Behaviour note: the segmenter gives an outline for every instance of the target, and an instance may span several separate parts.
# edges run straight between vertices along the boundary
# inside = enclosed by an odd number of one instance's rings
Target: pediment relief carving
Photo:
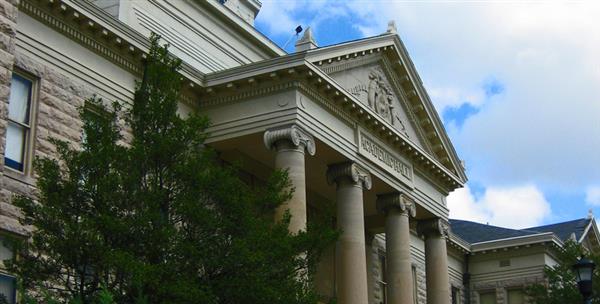
[[[359,59],[355,62],[345,64],[346,69],[335,66],[325,67],[325,71],[350,93],[370,108],[382,119],[386,121],[411,141],[423,148],[424,146],[417,132],[418,129],[411,122],[415,120],[408,112],[406,105],[403,105],[403,101],[399,98],[399,94],[391,84],[380,63],[381,58],[367,58],[363,59]]]
[[[400,131],[410,138],[403,121],[397,110],[398,103],[394,94],[391,88],[387,82],[380,68],[373,68],[369,71],[367,83],[361,83],[357,84],[353,87],[348,88],[348,91],[363,100],[366,95],[367,105],[377,113],[382,118],[387,121]]]

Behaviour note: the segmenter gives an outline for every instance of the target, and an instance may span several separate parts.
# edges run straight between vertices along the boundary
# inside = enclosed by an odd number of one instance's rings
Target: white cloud
[[[385,31],[388,20],[395,19],[399,34],[407,48],[440,114],[449,107],[457,107],[466,102],[477,108],[478,112],[468,118],[460,128],[448,124],[448,131],[460,157],[467,161],[469,178],[489,189],[488,193],[498,195],[490,185],[501,187],[534,183],[538,188],[549,193],[579,197],[586,192],[588,185],[600,185],[600,171],[596,168],[600,160],[600,103],[600,1],[478,2],[429,2],[369,0],[319,2],[327,12],[327,5],[334,5],[353,17],[354,27],[368,37]],[[490,100],[483,94],[482,85],[489,78],[497,79],[505,89],[502,94]],[[486,214],[491,221],[494,217],[483,208],[468,211],[476,218]],[[588,204],[597,201],[588,190]],[[287,6],[294,1],[280,1],[278,6]],[[580,202],[575,208],[582,208],[585,202]],[[265,8],[272,2],[263,1]],[[336,31],[322,27],[321,31]],[[484,202],[473,200],[475,204]]]
[[[600,186],[593,186],[587,188],[586,193],[585,200],[587,204],[595,206],[600,206]]]
[[[488,188],[479,200],[472,194],[471,190],[468,186],[457,190],[451,193],[447,200],[451,218],[467,220],[510,228],[516,229],[529,227],[540,225],[551,213],[550,205],[542,193],[537,187],[530,185],[526,185],[508,188]]]
[[[269,35],[292,35],[296,26],[301,25],[304,27],[312,27],[314,33],[318,35],[320,24],[325,21],[348,15],[352,12],[346,2],[336,1],[314,0],[296,0],[292,1],[270,0],[265,0],[257,17],[257,22],[261,22],[266,25]],[[326,31],[330,29],[322,29]]]

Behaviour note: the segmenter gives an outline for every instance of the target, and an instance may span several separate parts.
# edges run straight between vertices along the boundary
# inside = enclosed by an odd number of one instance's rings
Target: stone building
[[[598,253],[600,249],[600,241],[597,224],[592,215],[585,218],[543,226],[534,227],[523,229],[512,229],[460,220],[450,220],[451,229],[449,245],[462,252],[456,256],[462,265],[463,279],[462,288],[457,286],[452,287],[455,292],[460,292],[460,297],[468,297],[461,299],[467,303],[503,303],[507,304],[528,303],[522,288],[533,283],[541,283],[544,279],[543,267],[557,265],[556,254],[562,247],[565,241],[570,239],[579,243],[589,251]],[[449,252],[458,252],[449,249]]]
[[[390,303],[462,303],[468,300],[479,301],[479,281],[486,290],[498,290],[500,285],[488,285],[484,274],[474,273],[479,258],[484,263],[489,243],[468,241],[449,231],[448,211],[444,197],[467,181],[465,172],[393,23],[381,35],[319,48],[308,29],[296,45],[296,52],[288,54],[255,29],[252,23],[262,4],[256,0],[180,0],[176,1],[156,0],[141,1],[119,0],[0,0],[0,151],[4,156],[0,161],[0,232],[25,236],[28,231],[17,222],[19,212],[11,204],[12,194],[31,194],[35,187],[31,164],[33,157],[52,155],[55,151],[51,137],[79,143],[81,128],[76,108],[94,93],[108,101],[118,100],[125,106],[132,103],[135,80],[141,77],[141,60],[148,49],[150,32],[156,32],[171,44],[171,52],[183,60],[182,76],[185,86],[179,109],[182,114],[200,110],[212,120],[209,143],[225,161],[241,160],[248,175],[262,180],[275,168],[287,168],[296,191],[285,207],[292,213],[291,230],[300,231],[325,202],[336,202],[336,223],[344,231],[335,247],[323,256],[316,278],[318,290],[325,301],[335,296],[341,304]],[[0,269],[0,291],[15,301],[14,278]],[[0,251],[3,260],[14,255],[3,247]],[[463,275],[472,272],[471,284],[464,285]],[[542,232],[538,237],[548,242],[555,240]]]

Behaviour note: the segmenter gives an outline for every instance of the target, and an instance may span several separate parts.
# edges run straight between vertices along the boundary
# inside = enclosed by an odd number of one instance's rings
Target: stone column
[[[410,234],[409,217],[414,217],[416,213],[416,208],[414,202],[404,194],[398,193],[388,193],[390,194],[378,195],[377,202],[377,207],[378,211],[385,214],[386,255],[387,267],[387,295],[389,304],[413,304],[413,293],[412,270],[410,247]]]
[[[290,232],[294,233],[306,229],[307,219],[306,185],[305,174],[305,150],[310,155],[315,155],[315,143],[313,137],[308,133],[296,125],[286,126],[286,127],[268,130],[264,134],[264,142],[267,148],[276,150],[275,165],[277,169],[287,170],[291,186],[294,190],[289,201],[278,207],[275,212],[275,220],[281,220],[286,211],[289,210],[291,217],[289,228]]]
[[[328,183],[337,185],[336,201],[337,217],[337,226],[341,231],[336,250],[336,279],[338,304],[368,304],[366,253],[363,196],[363,189],[371,189],[371,178],[369,173],[363,168],[352,162],[347,162],[329,166],[327,174]]]
[[[432,219],[419,222],[418,227],[419,233],[425,236],[426,279],[427,293],[427,304],[449,304],[450,298],[447,250],[446,243],[446,239],[449,227],[449,223],[441,219]]]

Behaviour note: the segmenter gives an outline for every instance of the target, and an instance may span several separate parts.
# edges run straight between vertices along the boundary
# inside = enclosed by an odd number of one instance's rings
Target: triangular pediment
[[[338,64],[332,63],[321,68],[325,72],[347,91],[371,109],[382,119],[390,124],[395,129],[408,138],[407,139],[426,151],[431,152],[418,125],[414,123],[417,119],[414,114],[410,111],[410,106],[403,96],[402,88],[395,85],[394,81],[389,79],[394,77],[385,66],[382,56],[374,54],[369,56],[362,57]]]
[[[307,52],[307,60],[314,64],[349,93],[366,105],[382,119],[390,124],[416,146],[431,156],[452,172],[465,183],[466,179],[464,169],[451,143],[443,125],[428,95],[404,46],[396,34],[388,34],[322,48],[318,48]]]

